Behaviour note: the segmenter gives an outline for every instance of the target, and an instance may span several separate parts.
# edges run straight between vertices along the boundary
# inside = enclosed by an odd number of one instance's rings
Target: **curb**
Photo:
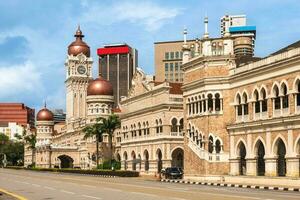
[[[160,181],[162,182],[175,183],[187,184],[202,185],[214,186],[227,187],[246,188],[256,189],[267,190],[287,191],[289,191],[300,192],[300,188],[279,187],[269,186],[248,185],[240,184],[221,183],[203,182],[199,182],[183,180],[162,179],[161,179]]]
[[[62,174],[73,175],[75,174],[81,176],[92,176],[96,177],[111,178],[118,178],[116,177],[121,178],[117,176],[106,175],[102,175],[88,174],[81,174],[77,173],[79,174],[73,173],[68,173],[64,172],[62,173],[58,172],[58,174]]]
[[[19,195],[9,192],[6,190],[0,188],[0,192],[4,193],[9,196],[13,197],[19,200],[28,200],[24,197]]]

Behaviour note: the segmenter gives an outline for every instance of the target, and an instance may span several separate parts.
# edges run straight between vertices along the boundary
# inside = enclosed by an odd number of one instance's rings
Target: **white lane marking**
[[[117,192],[123,192],[123,191],[119,189],[107,188],[103,188],[103,189]]]
[[[69,194],[74,194],[76,193],[64,190],[60,190],[61,192]]]
[[[80,195],[87,198],[97,199],[101,200],[102,198],[92,196],[86,195]]]
[[[56,189],[51,187],[45,186],[43,187],[50,190],[56,190]]]
[[[85,184],[81,184],[81,186],[89,187],[92,188],[96,188],[96,186],[87,185]]]
[[[30,184],[33,186],[37,187],[41,187],[41,185],[35,184]]]

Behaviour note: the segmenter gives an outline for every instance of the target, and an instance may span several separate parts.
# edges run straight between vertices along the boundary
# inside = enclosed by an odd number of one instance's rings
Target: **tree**
[[[102,140],[102,136],[104,132],[102,122],[101,124],[99,117],[96,121],[96,123],[85,127],[83,130],[84,134],[85,132],[84,139],[88,139],[86,138],[95,136],[96,138],[96,163],[98,168],[99,162],[99,142],[103,141]]]
[[[99,118],[99,119],[102,123],[103,128],[102,126],[104,132],[108,134],[109,139],[110,155],[110,164],[112,164],[113,156],[113,149],[112,140],[113,134],[116,129],[120,128],[121,124],[121,122],[118,116],[114,114],[111,115],[107,117],[109,118]]]
[[[6,135],[2,133],[0,133],[0,145],[2,145],[8,142],[9,141],[9,137]]]
[[[32,167],[36,166],[35,165],[34,158],[35,158],[36,144],[36,136],[35,134],[32,134],[28,135],[24,137],[24,141],[28,144],[28,147],[27,148],[32,150]]]
[[[22,165],[23,163],[24,151],[24,147],[23,142],[17,141],[10,141],[8,136],[5,135],[0,133],[0,153],[2,153],[6,155],[6,158],[8,162],[8,164],[13,165]]]

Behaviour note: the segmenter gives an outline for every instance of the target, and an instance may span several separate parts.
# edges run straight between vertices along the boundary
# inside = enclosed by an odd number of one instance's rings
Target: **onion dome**
[[[46,108],[46,104],[45,107],[40,110],[37,114],[37,121],[53,121],[53,113],[49,110]]]
[[[87,95],[106,95],[113,96],[113,89],[112,84],[108,81],[104,79],[100,76],[98,76],[100,77],[90,82],[87,89]]]
[[[71,55],[76,56],[81,53],[82,53],[88,57],[90,57],[90,47],[81,39],[85,36],[82,33],[81,29],[80,31],[80,26],[78,26],[78,28],[74,36],[77,39],[69,45],[68,50],[68,54]]]

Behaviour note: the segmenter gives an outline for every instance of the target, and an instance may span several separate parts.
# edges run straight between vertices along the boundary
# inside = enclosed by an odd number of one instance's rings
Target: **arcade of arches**
[[[231,136],[232,147],[235,151],[231,151],[231,157],[230,161],[231,171],[230,170],[231,175],[265,176],[277,176],[300,177],[300,136],[294,138],[292,137],[296,134],[292,134],[292,131],[288,131],[288,134],[279,134],[275,137],[271,137],[271,133],[269,131],[266,135],[266,137],[259,136],[255,138],[250,134],[245,138]]]
[[[128,152],[126,151],[123,152],[122,163],[122,169],[125,170],[130,170],[139,171],[143,173],[149,173],[153,174],[158,173],[164,168],[169,167],[178,167],[183,168],[184,152],[183,148],[181,146],[177,146],[170,151],[170,153],[166,152],[164,152],[163,148],[157,148],[155,152],[151,155],[153,151],[146,149],[141,153],[133,150],[130,154],[130,158],[128,155]]]

